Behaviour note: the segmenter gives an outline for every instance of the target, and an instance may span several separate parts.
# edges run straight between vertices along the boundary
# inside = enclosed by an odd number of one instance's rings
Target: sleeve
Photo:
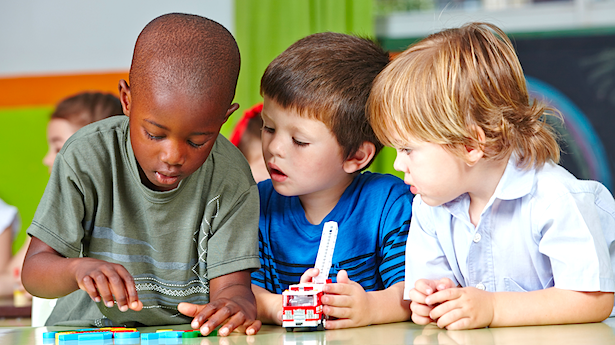
[[[48,183],[36,211],[32,223],[26,232],[31,236],[36,237],[66,257],[79,257],[82,250],[82,242],[84,235],[84,230],[82,224],[85,209],[84,202],[83,184],[61,154],[58,154]]]
[[[259,204],[257,185],[253,183],[246,191],[236,191],[237,197],[227,195],[230,193],[223,193],[220,199],[229,197],[230,204],[225,204],[225,200],[215,200],[211,203],[220,203],[220,206],[208,208],[213,213],[204,215],[203,224],[207,218],[215,231],[201,232],[211,234],[207,241],[207,248],[206,253],[200,252],[199,257],[206,255],[206,265],[208,279],[243,270],[254,270],[260,267],[258,252],[258,226]]]
[[[459,285],[451,268],[434,227],[429,220],[432,216],[433,208],[423,203],[420,195],[416,195],[413,201],[412,212],[412,218],[406,248],[406,268],[405,273],[406,279],[406,283],[404,291],[404,299],[409,299],[408,294],[413,287],[418,279],[437,279],[448,278],[452,280],[454,284]],[[446,231],[446,229],[440,229]]]
[[[558,288],[579,291],[592,291],[615,292],[615,279],[613,271],[615,252],[615,202],[606,188],[600,184],[596,183],[596,192],[569,193],[554,200],[544,211],[536,213],[541,219],[539,251],[550,259],[553,274],[554,286]]]
[[[393,188],[394,194],[389,207],[385,211],[384,223],[381,227],[380,236],[380,255],[382,259],[378,269],[385,289],[397,283],[404,281],[405,256],[404,255],[410,222],[411,215],[412,195],[404,185],[397,188]]]
[[[260,206],[259,231],[258,239],[260,268],[252,273],[252,284],[259,286],[271,292],[276,292],[275,288],[279,289],[279,284],[275,284],[272,276],[271,267],[272,254],[266,229],[269,201],[271,197],[273,187],[270,180],[259,182],[258,186],[259,190]]]
[[[2,200],[0,200],[0,234],[7,228],[11,227],[14,235],[19,231],[20,221],[18,211],[16,207],[7,204]]]

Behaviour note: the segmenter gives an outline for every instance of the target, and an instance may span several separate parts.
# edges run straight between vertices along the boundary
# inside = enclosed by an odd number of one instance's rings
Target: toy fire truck
[[[338,230],[336,222],[327,222],[324,226],[315,267],[319,269],[319,275],[313,278],[312,283],[306,283],[290,285],[288,289],[283,292],[283,327],[290,332],[299,327],[314,330],[324,330],[327,317],[324,315],[321,299],[324,294],[323,290],[326,283],[332,283],[328,277],[332,261],[332,257]]]

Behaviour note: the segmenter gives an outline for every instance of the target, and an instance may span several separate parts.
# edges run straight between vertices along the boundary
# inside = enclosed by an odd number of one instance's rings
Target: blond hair
[[[466,148],[481,148],[486,159],[504,159],[515,153],[518,159],[518,166],[525,168],[540,167],[549,160],[558,163],[560,154],[556,131],[546,122],[547,115],[560,116],[557,111],[537,101],[530,103],[524,75],[513,46],[503,31],[494,25],[486,23],[470,23],[459,28],[446,30],[432,35],[413,45],[393,60],[376,79],[368,101],[367,108],[372,126],[377,136],[386,146],[403,147],[407,137],[442,145],[453,154],[467,161]],[[481,140],[477,126],[485,132],[485,138]]]

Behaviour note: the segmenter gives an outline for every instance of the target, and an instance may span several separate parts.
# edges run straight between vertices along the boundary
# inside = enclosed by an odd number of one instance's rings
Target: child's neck
[[[470,220],[475,227],[480,220],[481,215],[489,201],[493,195],[503,175],[509,159],[504,159],[496,161],[486,161],[481,159],[472,169],[472,174],[468,177],[468,181],[471,187],[468,191],[470,199],[469,214]]]
[[[345,179],[336,184],[332,187],[312,193],[299,196],[300,201],[305,213],[306,218],[312,225],[320,224],[323,220],[335,207],[346,189],[352,182],[354,178],[355,174],[349,174],[347,179]]]

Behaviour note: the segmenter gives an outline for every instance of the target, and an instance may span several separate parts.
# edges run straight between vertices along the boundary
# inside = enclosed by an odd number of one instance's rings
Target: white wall
[[[484,9],[464,10],[421,11],[406,13],[398,13],[376,19],[376,32],[379,37],[384,37],[393,39],[423,37],[447,28],[456,27],[471,21],[485,21],[497,25],[507,33],[536,32],[568,30],[594,29],[615,26],[615,1],[597,1],[575,0],[571,2],[548,2],[524,7],[493,10]]]
[[[162,14],[172,12],[181,12],[201,15],[219,22],[232,32],[234,28],[234,5],[232,0],[175,0],[171,1],[159,0],[0,0],[0,77],[81,73],[127,71],[130,65],[134,44],[139,33],[148,22]]]

